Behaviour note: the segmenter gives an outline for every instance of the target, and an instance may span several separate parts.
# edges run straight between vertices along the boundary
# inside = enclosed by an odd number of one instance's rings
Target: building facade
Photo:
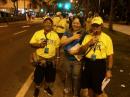
[[[0,11],[9,12],[13,12],[14,8],[14,3],[10,0],[7,0],[7,2],[0,2]],[[17,6],[18,4],[18,9],[19,11],[24,12],[26,8],[27,9],[30,9],[30,4],[31,6],[30,0],[18,0],[18,2],[19,3],[15,4]]]

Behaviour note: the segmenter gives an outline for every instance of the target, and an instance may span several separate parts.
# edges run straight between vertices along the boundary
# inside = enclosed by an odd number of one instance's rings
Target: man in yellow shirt
[[[58,49],[60,44],[60,40],[58,34],[52,30],[53,26],[53,22],[51,18],[48,17],[44,19],[43,24],[43,30],[37,31],[33,36],[30,41],[30,44],[34,47],[38,49],[36,49],[37,63],[36,68],[34,72],[34,83],[36,84],[35,86],[34,97],[38,97],[40,89],[40,84],[41,84],[43,79],[45,79],[46,84],[45,85],[44,92],[45,90],[48,94],[49,95],[53,95],[53,91],[52,91],[50,86],[53,82],[54,84],[56,73],[56,67],[54,61],[56,57],[57,59],[58,55],[58,51],[59,51]]]
[[[68,28],[66,16],[65,14],[61,14],[60,16],[60,20],[56,27],[56,30],[55,30],[58,34],[60,38],[61,38],[64,33],[66,30],[67,28],[68,30],[67,26]]]
[[[85,64],[83,64],[81,78],[81,97],[88,97],[89,94],[89,97],[104,97],[104,94],[102,88],[102,83],[104,79],[104,78],[109,79],[112,75],[111,68],[112,70],[113,60],[113,46],[111,38],[106,34],[103,32],[102,31],[103,21],[101,17],[96,17],[92,19],[91,23],[91,33],[90,31],[89,35],[86,35],[82,43],[82,47],[81,47],[80,51],[82,51],[82,53],[85,53],[85,59],[84,57]],[[107,59],[107,64],[106,62]]]
[[[56,30],[57,24],[59,23],[61,14],[63,14],[61,12],[57,12],[55,16],[53,18],[53,28],[55,32]]]

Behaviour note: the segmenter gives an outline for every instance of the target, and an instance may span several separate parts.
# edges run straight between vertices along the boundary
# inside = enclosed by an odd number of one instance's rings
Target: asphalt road
[[[28,25],[24,22],[20,22],[11,24],[8,25],[2,24],[0,28],[0,97],[15,97],[17,93],[30,74],[33,70],[33,68],[34,67],[30,66],[29,59],[30,55],[33,50],[30,46],[29,43],[29,41],[35,31],[40,29],[42,28],[41,25],[37,24]]]

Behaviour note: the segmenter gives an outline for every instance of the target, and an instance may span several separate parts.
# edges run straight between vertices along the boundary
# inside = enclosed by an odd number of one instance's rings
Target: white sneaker
[[[64,91],[65,94],[68,94],[69,93],[69,89],[67,88],[65,88]]]

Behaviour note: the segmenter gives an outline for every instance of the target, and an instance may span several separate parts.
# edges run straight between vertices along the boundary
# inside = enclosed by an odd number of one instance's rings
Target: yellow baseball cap
[[[95,17],[91,20],[91,24],[96,24],[100,25],[103,24],[103,19],[100,17]]]

